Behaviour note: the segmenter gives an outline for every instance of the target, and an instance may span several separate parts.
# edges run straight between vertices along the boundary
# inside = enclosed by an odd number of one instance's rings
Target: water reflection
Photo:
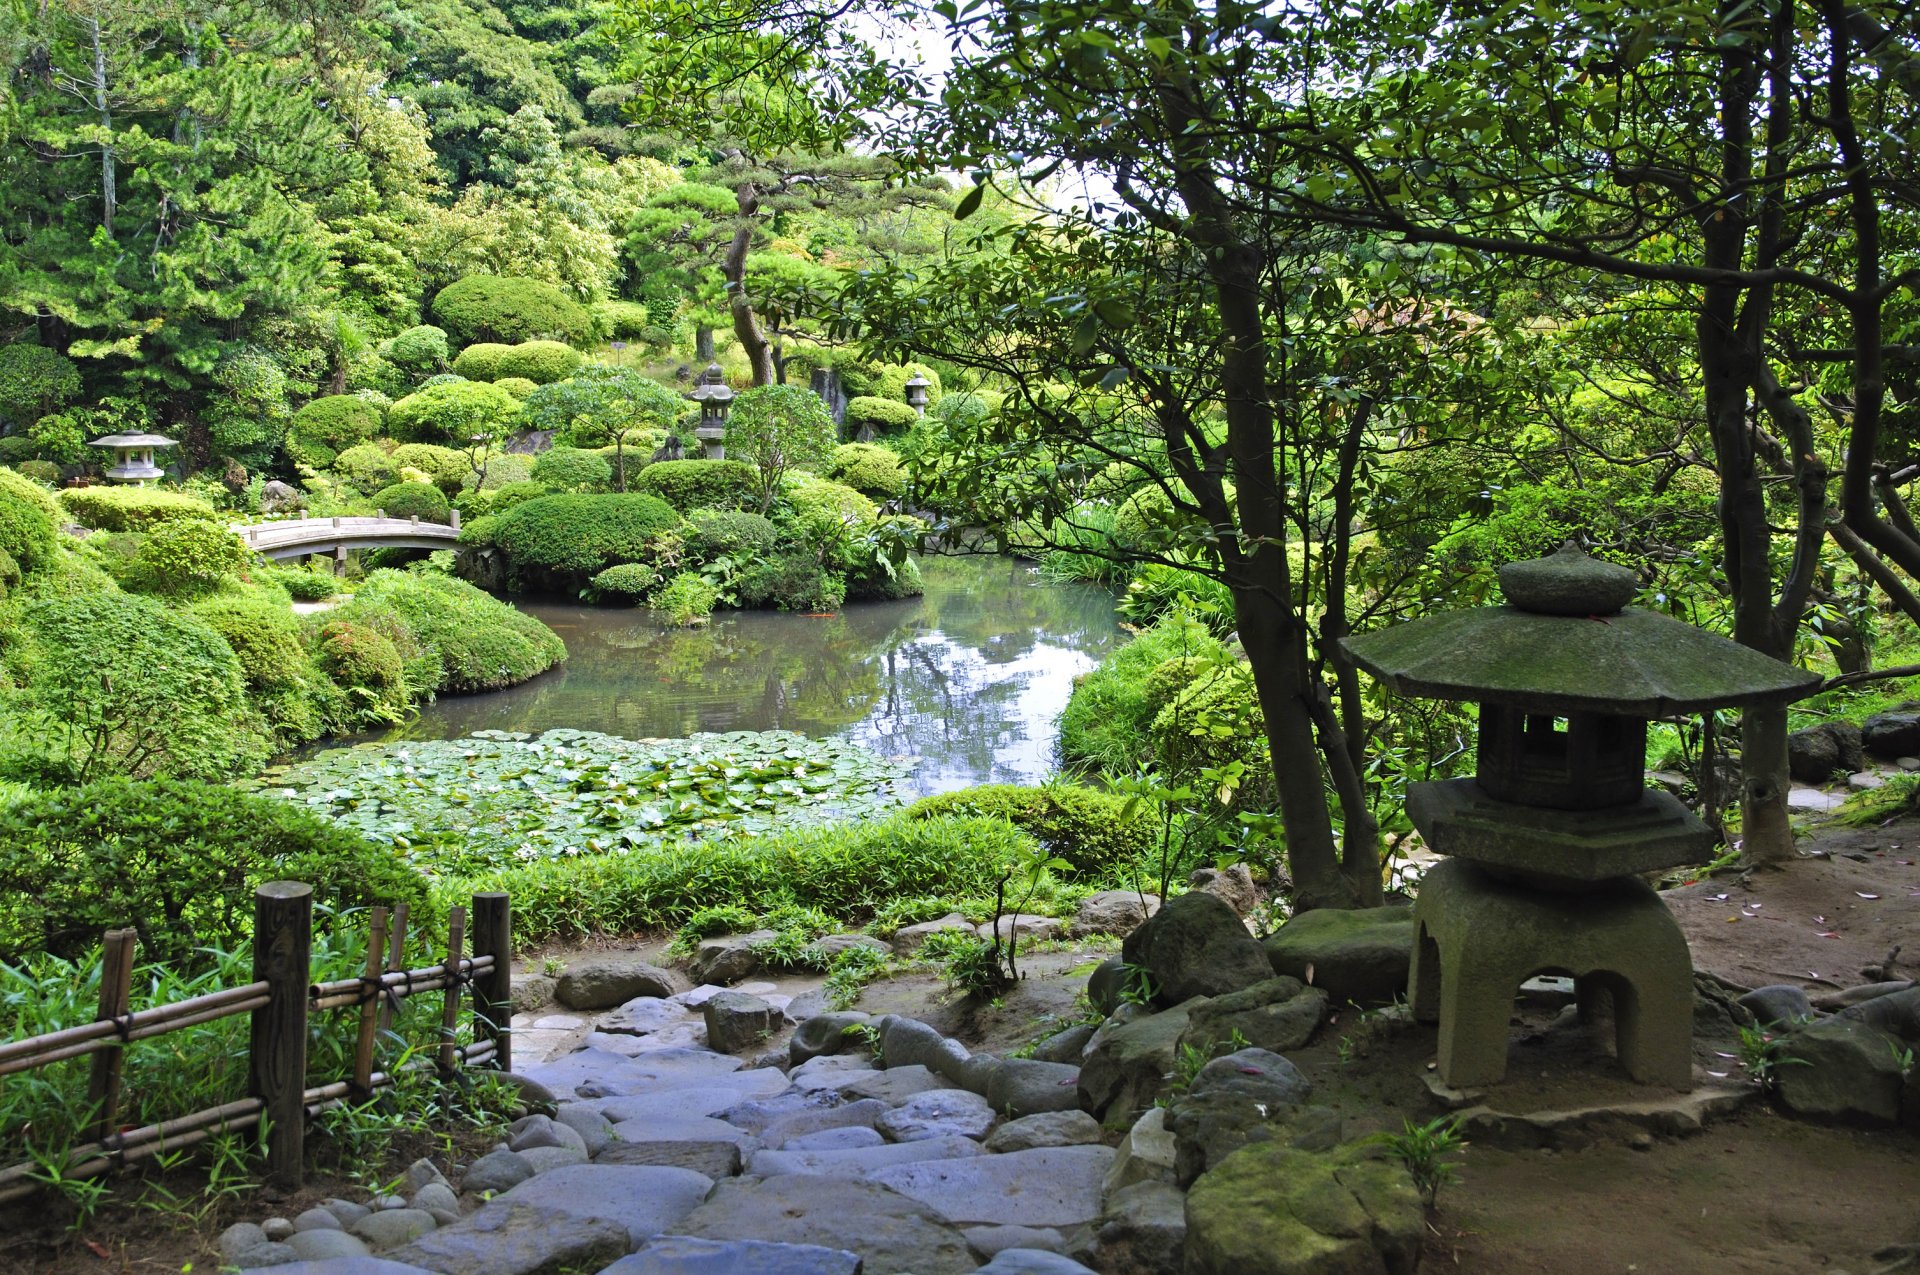
[[[560,670],[508,691],[443,700],[390,738],[452,737],[483,729],[531,731],[571,726],[637,738],[682,736],[700,731],[781,729],[853,739],[884,754],[918,761],[907,786],[924,794],[991,782],[1037,783],[1052,768],[1056,720],[1078,675],[1093,667],[1120,637],[1110,592],[1088,585],[1047,585],[1021,563],[995,558],[925,560],[926,595],[916,600],[854,605],[831,617],[726,612],[704,630],[666,630],[641,611],[547,604],[525,606],[562,636],[571,654]]]

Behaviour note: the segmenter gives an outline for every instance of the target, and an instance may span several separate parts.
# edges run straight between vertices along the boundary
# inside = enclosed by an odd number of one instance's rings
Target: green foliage
[[[535,458],[532,478],[558,493],[604,493],[612,483],[613,471],[611,463],[598,452],[565,447],[556,447]]]
[[[516,574],[533,580],[545,575],[570,579],[574,588],[610,565],[647,560],[657,539],[679,525],[679,516],[658,497],[644,494],[580,495],[547,496],[517,505],[499,517],[492,531],[493,543],[508,555]]]
[[[1459,1130],[1459,1116],[1445,1115],[1421,1124],[1403,1119],[1403,1132],[1399,1134],[1382,1133],[1375,1136],[1388,1152],[1406,1166],[1429,1210],[1434,1207],[1439,1189],[1457,1178],[1457,1166],[1446,1158],[1455,1155],[1467,1145]]]
[[[743,606],[771,607],[790,612],[819,613],[835,611],[845,602],[848,584],[843,574],[828,569],[810,551],[778,553],[748,562],[738,573],[734,580],[737,596]]]
[[[907,396],[906,383],[916,375],[926,379],[929,410],[943,399],[942,379],[936,370],[924,363],[910,362],[897,365],[883,365],[875,370],[865,392],[872,396],[904,404]]]
[[[581,367],[582,357],[578,351],[561,342],[548,340],[531,340],[509,347],[499,356],[497,377],[526,379],[542,385],[566,379]]]
[[[608,598],[633,604],[644,598],[660,581],[659,573],[650,565],[639,563],[626,563],[607,568],[593,576],[590,582],[590,591],[596,600]]]
[[[677,958],[688,956],[694,953],[700,940],[720,935],[746,932],[755,926],[757,919],[756,914],[744,907],[731,903],[723,903],[695,910],[677,930],[666,952]]]
[[[905,495],[907,476],[898,454],[887,448],[872,444],[852,443],[836,447],[824,472],[825,476],[877,501],[893,500]]]
[[[445,524],[449,520],[451,507],[445,494],[437,487],[428,483],[404,482],[382,489],[371,498],[376,509],[384,511],[388,517],[399,518],[417,517],[423,521]]]
[[[395,448],[390,457],[398,471],[397,478],[407,481],[406,470],[418,471],[430,483],[449,495],[456,493],[474,476],[472,466],[466,453],[456,449],[427,443],[408,443]]]
[[[497,382],[502,375],[501,365],[504,358],[514,346],[496,342],[480,342],[466,346],[453,361],[452,369],[455,373],[472,381],[483,382]]]
[[[17,341],[0,347],[0,418],[22,429],[42,416],[57,411],[77,398],[82,390],[77,363],[58,352],[35,344]]]
[[[31,572],[53,561],[57,544],[57,506],[50,495],[31,480],[12,471],[0,470],[0,552],[5,552],[20,572]]]
[[[591,320],[587,311],[556,287],[533,279],[479,275],[471,275],[441,290],[433,299],[432,310],[450,336],[464,345],[479,341],[514,343],[535,339],[555,339],[571,343],[583,342],[591,336]]]
[[[440,328],[429,325],[420,325],[403,330],[384,344],[380,354],[404,371],[421,376],[431,375],[447,369],[450,353],[447,333]]]
[[[655,329],[648,305],[627,301],[611,300],[595,303],[590,309],[596,329],[605,337],[616,340],[646,340]]]
[[[264,350],[246,349],[222,358],[211,373],[212,388],[201,416],[215,455],[234,459],[249,468],[258,470],[272,462],[283,441],[292,415],[288,399],[290,387],[284,368]]]
[[[819,396],[797,386],[767,385],[745,390],[733,401],[724,442],[730,458],[753,466],[754,476],[751,490],[763,515],[771,510],[789,470],[821,468],[830,460],[836,441],[833,419]]]
[[[316,652],[317,663],[327,676],[348,695],[352,713],[362,721],[395,720],[408,708],[409,690],[404,661],[392,638],[370,627],[347,620],[329,619],[319,630]]]
[[[351,601],[329,613],[332,619],[363,624],[394,637],[387,627],[397,623],[403,636],[433,660],[437,667],[426,683],[426,690],[458,693],[505,688],[539,674],[567,658],[563,642],[545,625],[464,582],[440,574],[376,570],[359,585]]]
[[[923,950],[923,955],[937,955],[944,967],[949,990],[968,997],[992,998],[1012,984],[1000,947],[975,935],[969,934],[947,943],[926,945],[934,950],[930,953]]]
[[[710,509],[701,509],[691,513],[685,548],[692,561],[705,564],[727,556],[746,563],[773,556],[780,545],[780,532],[772,521],[760,515],[746,512]]]
[[[688,571],[675,574],[653,597],[649,605],[672,625],[687,627],[705,623],[721,597],[719,587],[699,573]]]
[[[1172,774],[1194,775],[1206,768],[1223,768],[1239,762],[1244,768],[1236,801],[1262,806],[1274,799],[1269,779],[1271,766],[1264,721],[1248,664],[1219,650],[1203,654],[1177,657],[1155,668],[1148,677],[1144,705],[1155,712],[1148,731],[1157,765]]]
[[[350,361],[345,371],[343,388],[349,393],[357,395],[376,394],[389,401],[406,394],[411,381],[404,371],[372,350],[367,350]]]
[[[863,987],[884,972],[888,964],[888,955],[871,947],[860,945],[845,948],[834,955],[827,967],[827,976],[822,989],[826,995],[829,1008],[836,1011],[849,1009],[857,1000]]]
[[[538,382],[523,376],[501,376],[493,382],[497,387],[506,391],[523,405],[539,387]]]
[[[676,461],[661,461],[648,465],[633,482],[635,490],[652,493],[680,512],[687,513],[700,509],[720,510],[733,509],[749,498],[756,481],[755,471],[748,465],[732,459],[720,460],[687,459]]]
[[[1186,616],[1172,616],[1147,630],[1108,656],[1097,668],[1078,681],[1060,720],[1059,750],[1063,764],[1095,772],[1104,769],[1128,773],[1152,759],[1155,749],[1149,732],[1162,705],[1151,697],[1151,674],[1170,660],[1186,655],[1224,652],[1224,648],[1197,622]]]
[[[408,902],[425,917],[428,891],[418,876],[359,836],[292,806],[220,786],[188,780],[133,781],[111,777],[75,788],[28,791],[0,804],[0,950],[13,957],[41,951],[69,957],[89,950],[104,928],[131,925],[138,931],[143,955],[189,969],[205,960],[201,948],[231,949],[245,939],[251,926],[254,888],[267,881],[294,879],[313,885],[316,903],[333,909],[376,903]]]
[[[1130,623],[1145,626],[1177,609],[1201,621],[1215,634],[1222,635],[1234,630],[1236,615],[1230,589],[1218,577],[1161,563],[1146,563],[1135,572],[1119,605],[1122,616]]]
[[[869,426],[882,432],[903,431],[910,428],[920,419],[918,413],[905,402],[874,396],[863,395],[851,399],[847,404],[846,417],[849,427]]]
[[[138,550],[137,565],[145,589],[176,596],[197,596],[214,590],[244,571],[255,557],[244,541],[225,526],[209,520],[182,518],[166,521],[152,528]]]
[[[475,437],[497,438],[509,432],[520,416],[520,401],[496,384],[460,380],[450,383],[430,384],[394,403],[388,414],[388,423],[395,436],[414,442],[453,443],[463,444]]]
[[[340,582],[328,571],[316,571],[295,566],[268,568],[264,577],[284,589],[294,602],[317,602],[333,597],[340,591]]]
[[[1077,872],[1097,877],[1134,864],[1154,847],[1159,833],[1153,819],[1120,796],[1068,783],[1052,783],[1042,786],[991,785],[925,797],[906,810],[908,818],[927,818],[961,814],[1004,818],[1030,836],[1050,854],[1069,862]]]
[[[111,486],[68,488],[60,493],[59,499],[69,516],[85,527],[117,532],[146,531],[166,522],[177,519],[211,520],[216,511],[205,501],[192,496],[151,487]]]
[[[904,773],[903,767],[843,741],[811,740],[787,732],[741,733],[638,742],[592,732],[556,729],[537,737],[488,731],[457,741],[419,741],[331,750],[295,764],[271,782],[282,795],[398,850],[418,867],[436,874],[478,870],[525,860],[605,856],[636,864],[691,837],[712,845],[814,821],[871,815],[896,804],[889,785]]]
[[[332,467],[350,487],[364,495],[369,495],[400,480],[400,465],[395,461],[389,448],[370,442],[356,445],[343,450],[332,462]]]
[[[14,467],[20,474],[36,482],[51,486],[59,482],[61,475],[61,468],[50,460],[23,460]]]
[[[359,395],[331,395],[310,401],[293,415],[286,441],[288,454],[297,462],[323,468],[334,464],[341,453],[366,442],[380,432],[384,422],[383,410]]]

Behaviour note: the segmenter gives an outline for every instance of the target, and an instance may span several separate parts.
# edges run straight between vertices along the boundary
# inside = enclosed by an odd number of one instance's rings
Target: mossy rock
[[[1402,906],[1354,910],[1320,909],[1295,916],[1265,941],[1266,952],[1276,973],[1299,978],[1327,991],[1331,996],[1362,1004],[1387,1003],[1406,993],[1414,936],[1413,911]]]
[[[1425,1215],[1418,1192],[1404,1166],[1380,1157],[1379,1149],[1358,1142],[1318,1154],[1267,1141],[1239,1149],[1196,1181],[1186,1200],[1186,1275],[1403,1275],[1417,1268]]]

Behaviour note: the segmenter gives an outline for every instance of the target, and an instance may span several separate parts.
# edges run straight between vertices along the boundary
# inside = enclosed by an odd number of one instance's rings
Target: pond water
[[[641,739],[723,731],[785,729],[813,736],[843,738],[915,764],[903,791],[924,794],[998,782],[1038,783],[1054,768],[1055,720],[1067,702],[1074,678],[1092,668],[1122,637],[1111,592],[1097,586],[1043,582],[1026,564],[1000,557],[924,558],[925,596],[900,602],[855,604],[824,618],[765,612],[722,612],[703,630],[668,629],[642,610],[545,603],[522,605],[565,639],[570,659],[555,671],[504,692],[441,699],[386,739],[459,737],[483,729],[532,732],[568,727]]]

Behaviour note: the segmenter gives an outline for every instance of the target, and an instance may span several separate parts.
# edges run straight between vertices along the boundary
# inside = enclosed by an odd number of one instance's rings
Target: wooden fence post
[[[377,906],[372,909],[365,961],[363,988],[373,993],[360,1005],[360,1019],[354,1059],[352,1085],[357,1098],[364,1100],[373,1094],[371,1081],[378,1020],[383,997],[376,988],[386,957],[388,908]]]
[[[493,956],[493,969],[475,979],[473,995],[476,1039],[491,1039],[496,1050],[493,1066],[502,1071],[511,1071],[511,971],[512,949],[509,897],[506,893],[481,893],[473,896],[471,910],[473,956]]]
[[[256,893],[253,957],[253,980],[268,983],[268,1004],[252,1013],[249,1046],[249,1091],[263,1103],[261,1116],[266,1122],[267,1186],[287,1194],[299,1190],[303,1180],[307,1011],[310,968],[312,888],[301,882],[279,881],[262,884]]]
[[[460,983],[458,979],[465,943],[465,929],[466,909],[455,905],[449,909],[449,940],[446,964],[447,984],[443,991],[442,1019],[436,1062],[442,1077],[451,1076],[455,1069],[458,1056],[456,1037],[460,996]]]
[[[409,903],[401,902],[394,906],[391,921],[391,935],[386,967],[388,971],[405,971],[404,955],[409,917]],[[393,1017],[393,1004],[392,999],[382,996],[379,1012],[378,1030],[384,1033],[391,1029]]]
[[[105,933],[98,1018],[102,1020],[119,1019],[128,1012],[136,933],[133,929],[115,929]],[[87,1136],[92,1140],[104,1140],[115,1132],[124,1061],[125,1048],[123,1044],[94,1053],[89,1088],[89,1102],[95,1114]]]

